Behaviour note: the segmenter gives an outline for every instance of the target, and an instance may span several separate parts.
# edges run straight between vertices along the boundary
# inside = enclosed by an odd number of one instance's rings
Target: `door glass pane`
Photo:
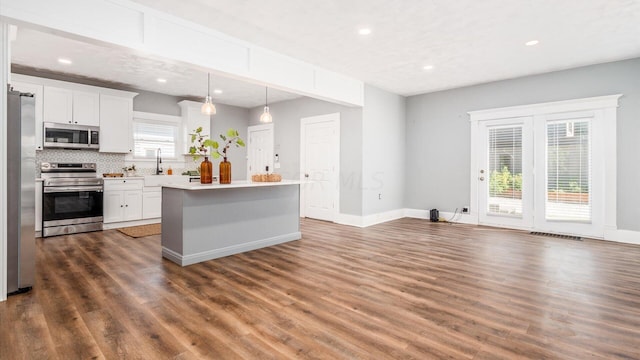
[[[488,208],[486,209],[489,214],[496,214],[522,217],[522,126],[513,126],[509,127],[489,128],[489,139],[488,190]]]
[[[547,190],[545,214],[547,220],[553,220],[591,222],[591,198],[590,194],[591,180],[590,119],[575,119],[558,121],[547,123]]]

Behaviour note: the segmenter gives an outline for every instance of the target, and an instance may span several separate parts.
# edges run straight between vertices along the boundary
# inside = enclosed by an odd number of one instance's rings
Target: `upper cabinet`
[[[100,112],[99,93],[80,91],[57,87],[48,86],[44,86],[44,121],[49,122],[95,126],[100,126],[99,110]]]
[[[100,152],[125,153],[133,153],[132,125],[133,111],[133,96],[128,97],[100,94]]]
[[[181,108],[182,120],[183,126],[182,133],[184,134],[183,138],[184,144],[184,154],[189,154],[189,149],[191,146],[191,139],[189,134],[194,132],[199,127],[203,128],[202,134],[211,135],[210,130],[211,119],[209,115],[202,114],[201,109],[202,103],[185,100],[178,103]]]
[[[12,81],[11,84],[14,90],[19,91],[23,93],[30,93],[34,95],[35,101],[35,136],[36,150],[43,150],[43,86],[37,84],[25,82],[16,81]]]
[[[12,74],[12,84],[17,91],[34,93],[36,98],[36,139],[37,149],[41,150],[43,146],[43,122],[49,122],[100,127],[100,152],[121,153],[132,153],[132,135],[133,99],[138,93],[41,78],[17,74]]]
[[[80,124],[92,126],[100,126],[100,94],[87,92],[73,91],[73,124]]]

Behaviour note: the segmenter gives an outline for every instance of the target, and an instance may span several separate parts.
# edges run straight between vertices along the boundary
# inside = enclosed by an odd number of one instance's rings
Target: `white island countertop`
[[[289,180],[283,180],[280,182],[254,182],[243,180],[245,181],[234,181],[230,184],[220,184],[216,183],[208,184],[193,183],[181,184],[164,184],[161,186],[168,188],[186,190],[210,190],[219,189],[242,188],[247,188],[262,187],[273,186],[292,185],[301,184],[301,181]]]

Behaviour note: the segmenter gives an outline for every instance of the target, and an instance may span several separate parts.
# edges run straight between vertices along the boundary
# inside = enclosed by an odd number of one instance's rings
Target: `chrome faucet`
[[[157,150],[156,169],[156,175],[159,175],[163,173],[163,170],[161,165],[162,163],[161,152],[161,148],[158,148]]]

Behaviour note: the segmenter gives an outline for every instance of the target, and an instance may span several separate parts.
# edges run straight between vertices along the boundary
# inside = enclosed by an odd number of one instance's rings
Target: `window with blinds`
[[[178,125],[170,122],[154,122],[138,119],[134,119],[133,127],[134,143],[134,158],[143,158],[156,159],[157,149],[161,149],[163,158],[176,158],[176,154],[178,134]]]
[[[522,198],[522,126],[510,126],[508,127],[498,127],[489,129],[488,137],[489,152],[488,177],[489,195],[487,212],[491,214],[522,216],[523,209]]]
[[[547,191],[545,212],[547,220],[553,220],[591,222],[592,210],[590,191],[591,185],[591,151],[590,130],[591,124],[590,119],[574,119],[548,122],[546,127],[547,131],[546,153],[547,167]]]

